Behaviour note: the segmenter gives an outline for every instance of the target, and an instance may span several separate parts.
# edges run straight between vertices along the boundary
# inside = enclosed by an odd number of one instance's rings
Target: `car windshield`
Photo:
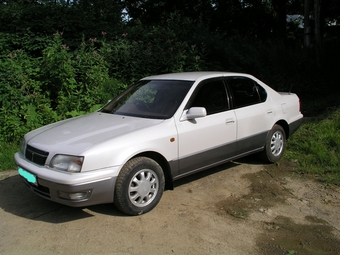
[[[143,80],[138,83],[130,87],[119,96],[110,102],[100,110],[101,112],[128,116],[158,119],[167,119],[172,117],[186,95],[193,83],[193,81],[167,80]]]

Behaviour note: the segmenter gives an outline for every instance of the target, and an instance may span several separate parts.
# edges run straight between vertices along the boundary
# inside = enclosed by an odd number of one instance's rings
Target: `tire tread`
[[[157,162],[149,158],[145,157],[136,157],[128,161],[123,167],[117,178],[115,186],[114,199],[114,203],[117,208],[124,213],[130,215],[139,215],[147,212],[151,210],[156,206],[160,199],[164,190],[165,181],[164,180],[164,175],[162,169]],[[129,174],[134,171],[135,167],[142,164],[150,164],[160,168],[159,169],[161,173],[159,177],[159,182],[160,188],[157,195],[158,196],[155,200],[155,203],[152,203],[144,208],[136,209],[132,207],[134,207],[131,203],[129,207],[129,202],[126,198],[124,192],[126,184],[126,179]],[[155,171],[158,169],[152,169]]]

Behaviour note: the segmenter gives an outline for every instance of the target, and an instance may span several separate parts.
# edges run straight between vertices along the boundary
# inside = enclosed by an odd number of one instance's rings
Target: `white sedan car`
[[[172,189],[175,180],[249,154],[256,153],[269,162],[276,162],[283,156],[287,138],[301,126],[303,116],[300,111],[299,99],[295,94],[277,92],[253,76],[246,74],[226,72],[188,72],[145,77],[96,112],[51,124],[25,134],[20,151],[15,154],[15,160],[24,182],[32,191],[44,198],[66,205],[80,207],[104,203],[112,203],[123,212],[130,215],[138,215],[152,210],[160,200],[165,188]]]

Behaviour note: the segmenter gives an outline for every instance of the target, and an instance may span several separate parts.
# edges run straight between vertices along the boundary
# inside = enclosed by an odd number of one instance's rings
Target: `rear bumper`
[[[303,121],[303,117],[301,117],[301,118],[295,121],[290,123],[289,126],[289,137],[294,133],[297,131],[297,130],[302,124],[304,120]]]
[[[36,184],[29,182],[26,178],[22,177],[23,181],[29,188],[32,191],[36,194],[46,199],[62,204],[74,207],[81,207],[98,204],[113,203],[115,183],[117,178],[114,174],[116,169],[107,169],[81,173],[71,173],[55,171],[42,166],[35,165],[24,159],[20,153],[15,153],[15,161],[18,167],[32,174],[36,177]]]

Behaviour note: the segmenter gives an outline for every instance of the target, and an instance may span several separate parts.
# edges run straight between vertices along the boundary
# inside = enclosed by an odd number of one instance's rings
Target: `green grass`
[[[340,185],[340,109],[337,109],[318,118],[306,121],[300,128],[288,141],[287,150],[284,157],[291,160],[297,160],[299,172],[311,174],[320,180],[329,183]]]
[[[0,171],[12,170],[16,169],[16,166],[14,160],[14,153],[19,150],[19,145],[11,143],[0,142]]]

